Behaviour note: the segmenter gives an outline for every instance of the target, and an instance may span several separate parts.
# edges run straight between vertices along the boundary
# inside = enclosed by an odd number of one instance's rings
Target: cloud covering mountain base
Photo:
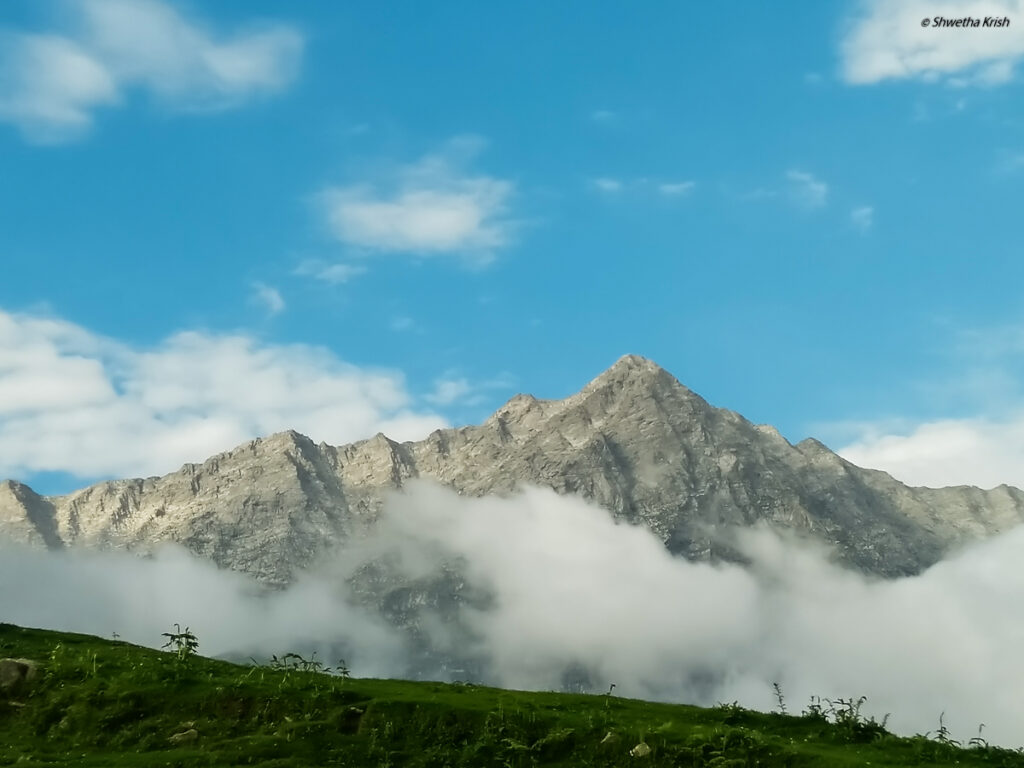
[[[175,621],[193,628],[206,655],[298,652],[327,654],[343,648],[354,675],[401,676],[416,668],[416,647],[410,636],[358,601],[347,582],[370,562],[387,563],[390,577],[416,583],[445,568],[457,571],[477,596],[456,605],[457,622],[427,601],[418,604],[420,640],[447,653],[479,661],[482,681],[510,687],[558,690],[574,668],[602,692],[612,682],[621,696],[711,704],[729,700],[762,710],[775,707],[771,683],[780,682],[792,711],[804,707],[811,697],[868,697],[865,710],[880,717],[891,711],[890,727],[903,734],[935,730],[941,711],[956,736],[972,736],[982,721],[993,744],[1024,745],[1024,656],[1024,614],[1015,608],[1024,589],[1024,527],[970,547],[916,577],[890,581],[873,580],[834,565],[825,549],[766,529],[740,530],[732,543],[749,561],[749,565],[692,563],[672,556],[649,530],[617,523],[602,509],[545,490],[527,489],[515,498],[466,498],[427,483],[414,483],[389,499],[384,518],[368,537],[354,542],[283,592],[263,594],[243,575],[221,571],[177,548],[161,549],[150,558],[112,552],[3,550],[0,554],[0,619],[20,624],[94,633],[154,646]]]

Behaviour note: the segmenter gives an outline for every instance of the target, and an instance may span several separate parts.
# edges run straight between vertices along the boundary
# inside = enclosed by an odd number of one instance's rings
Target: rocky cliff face
[[[10,481],[0,484],[0,538],[43,546],[145,549],[165,540],[177,542],[225,567],[247,572],[270,585],[283,585],[321,553],[372,525],[381,509],[383,494],[415,477],[431,478],[464,494],[508,493],[523,482],[590,499],[622,519],[645,524],[674,552],[695,560],[731,556],[716,535],[724,529],[764,521],[775,527],[800,531],[833,545],[846,562],[866,572],[888,577],[919,572],[956,545],[1007,529],[1024,521],[1024,492],[1004,485],[989,491],[968,487],[933,489],[907,487],[885,473],[857,468],[812,439],[792,446],[771,427],[752,424],[734,412],[713,407],[647,359],[627,355],[574,396],[556,402],[518,394],[482,425],[437,431],[420,442],[395,443],[383,435],[345,446],[318,445],[293,431],[259,439],[164,477],[100,483],[63,497],[42,498],[25,485]]]

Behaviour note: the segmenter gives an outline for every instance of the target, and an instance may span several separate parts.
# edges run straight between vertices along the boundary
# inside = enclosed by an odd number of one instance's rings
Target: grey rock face
[[[54,549],[62,546],[62,540],[57,532],[56,511],[52,501],[38,495],[26,485],[13,481],[0,482],[0,542],[8,541],[21,544],[39,545]]]
[[[481,425],[437,431],[420,442],[395,443],[383,435],[345,446],[319,445],[292,431],[258,439],[164,477],[101,483],[62,497],[45,498],[16,482],[0,484],[0,538],[45,546],[147,549],[162,541],[175,541],[225,567],[243,571],[270,585],[283,585],[320,553],[371,527],[381,510],[383,494],[413,478],[430,478],[468,495],[506,494],[524,482],[582,496],[610,510],[617,518],[644,524],[664,541],[669,550],[691,559],[732,558],[718,535],[723,529],[759,523],[800,532],[835,546],[844,561],[865,572],[889,577],[919,572],[958,545],[1005,530],[1024,521],[1024,492],[1005,486],[986,491],[971,487],[909,488],[883,472],[857,468],[812,439],[792,446],[771,427],[753,425],[734,412],[713,407],[649,360],[627,355],[574,396],[553,402],[518,394]]]

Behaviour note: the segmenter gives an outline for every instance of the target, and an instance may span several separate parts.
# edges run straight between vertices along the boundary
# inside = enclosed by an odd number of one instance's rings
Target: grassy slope
[[[41,664],[36,679],[22,690],[0,696],[0,765],[153,766],[521,766],[544,765],[585,766],[838,766],[971,765],[1024,766],[1024,754],[988,748],[962,749],[922,738],[902,740],[856,718],[835,725],[820,717],[793,717],[757,713],[730,706],[709,709],[650,703],[613,697],[520,692],[461,685],[343,678],[316,673],[240,666],[194,656],[182,662],[175,655],[93,637],[0,625],[0,657],[32,658]],[[193,729],[196,741],[175,745],[168,737]],[[628,751],[642,741],[652,749],[647,757],[633,758]]]

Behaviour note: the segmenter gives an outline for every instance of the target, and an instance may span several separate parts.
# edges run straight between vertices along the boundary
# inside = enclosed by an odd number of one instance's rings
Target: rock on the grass
[[[646,757],[650,755],[652,750],[648,744],[642,741],[630,750],[630,756],[637,758]]]
[[[18,688],[35,677],[37,667],[36,662],[26,659],[0,658],[0,691],[12,691]]]
[[[198,740],[199,735],[197,730],[191,727],[190,729],[174,734],[167,739],[173,744],[179,744],[192,743]]]

